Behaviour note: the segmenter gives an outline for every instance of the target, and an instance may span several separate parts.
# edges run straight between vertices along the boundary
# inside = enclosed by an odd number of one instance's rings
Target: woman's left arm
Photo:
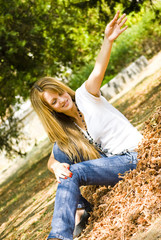
[[[119,15],[119,11],[118,11],[115,16],[110,23],[106,26],[104,40],[99,53],[97,57],[95,65],[93,70],[90,75],[88,79],[85,83],[86,88],[88,92],[95,96],[99,96],[99,92],[104,75],[109,61],[112,47],[113,41],[123,32],[127,29],[127,25],[123,28],[121,28],[125,23],[127,20],[127,18],[125,18],[126,14],[123,14],[118,20]]]

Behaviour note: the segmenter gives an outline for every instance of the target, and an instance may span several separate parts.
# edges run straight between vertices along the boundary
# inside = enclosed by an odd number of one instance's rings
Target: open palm
[[[122,27],[125,23],[127,20],[127,18],[125,18],[126,14],[123,14],[118,20],[119,14],[120,12],[118,11],[115,16],[112,20],[106,27],[105,32],[105,36],[110,40],[108,41],[113,41],[123,32],[127,29],[127,27],[126,25],[123,29]]]

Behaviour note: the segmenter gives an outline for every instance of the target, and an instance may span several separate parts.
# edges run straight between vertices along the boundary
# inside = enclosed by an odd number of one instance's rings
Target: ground
[[[32,240],[34,239],[45,240],[50,230],[50,225],[53,212],[54,201],[57,185],[54,177],[47,169],[47,165],[48,157],[43,159],[38,163],[36,164],[23,175],[15,180],[11,181],[2,187],[0,191],[0,222],[1,226],[0,233],[0,239],[13,240]],[[144,123],[160,104],[161,96],[161,69],[145,79],[113,104],[131,121],[131,123],[135,126],[141,131],[142,131]]]

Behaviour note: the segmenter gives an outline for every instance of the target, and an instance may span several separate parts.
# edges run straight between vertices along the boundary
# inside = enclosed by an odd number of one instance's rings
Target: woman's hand
[[[123,28],[121,28],[125,23],[127,20],[127,18],[125,18],[126,14],[124,14],[118,19],[120,11],[117,11],[116,15],[115,16],[112,20],[106,27],[105,32],[105,36],[108,40],[112,42],[113,41],[123,32],[127,29],[128,26],[126,26]]]
[[[119,14],[121,12],[118,11],[113,19],[106,27],[105,31],[105,35],[104,40],[102,44],[101,49],[97,57],[95,65],[93,70],[90,75],[85,84],[86,90],[91,94],[97,97],[98,97],[100,93],[100,89],[104,76],[110,57],[113,41],[123,32],[127,29],[127,25],[123,28],[121,28],[125,23],[127,20],[127,18],[125,18],[126,14],[123,14],[118,20]]]
[[[70,165],[66,163],[63,163],[58,162],[51,164],[50,169],[54,171],[51,171],[54,173],[56,178],[59,184],[60,182],[61,184],[60,178],[67,179],[67,177],[72,177],[72,172],[68,169],[70,169]]]

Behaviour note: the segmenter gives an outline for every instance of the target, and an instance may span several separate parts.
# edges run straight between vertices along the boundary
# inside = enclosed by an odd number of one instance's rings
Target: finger
[[[117,21],[118,24],[120,24],[122,20],[123,20],[126,15],[125,12]]]
[[[67,163],[62,164],[69,170],[70,169],[70,165]]]
[[[128,27],[129,26],[126,26],[120,30],[120,33],[124,32]]]
[[[61,174],[60,173],[59,178],[66,179],[69,177],[71,178],[73,174],[72,174],[69,176],[63,175],[65,174]]]
[[[73,174],[72,173],[72,172],[65,168],[62,169],[61,168],[59,172],[64,175],[68,177]]]
[[[114,17],[110,23],[110,26],[114,25],[117,20],[119,16],[120,11],[117,11],[117,12]]]
[[[59,177],[64,177],[62,178],[67,177],[72,177],[73,173],[72,175],[72,172],[68,171],[67,173],[67,170],[62,169],[60,170],[60,169],[54,173]]]
[[[58,168],[55,172],[55,173],[58,177],[60,174],[66,175],[64,176],[71,174],[67,172],[69,170],[62,168],[59,169]]]
[[[57,177],[60,181],[60,178],[64,179],[68,179],[66,178],[68,177],[63,174],[58,174]]]
[[[58,183],[61,183],[60,179],[58,178],[60,177],[56,177]]]
[[[127,18],[126,18],[119,24],[120,28],[124,25],[127,20]]]
[[[61,163],[61,165],[59,165],[59,167],[55,170],[59,171],[63,171],[67,172],[70,171],[68,165],[64,164],[66,163]]]
[[[65,168],[62,169],[64,173],[64,174],[68,176],[72,174],[72,173],[69,169],[70,165],[66,164],[63,164],[63,167]]]

